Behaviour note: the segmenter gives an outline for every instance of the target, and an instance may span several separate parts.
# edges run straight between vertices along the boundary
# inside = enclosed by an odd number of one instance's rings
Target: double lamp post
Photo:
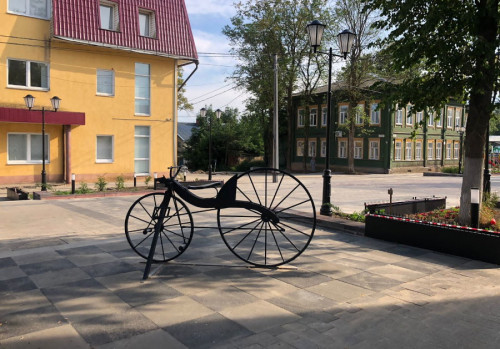
[[[210,114],[209,117],[209,165],[208,169],[209,171],[208,180],[212,180],[212,114]],[[203,107],[200,111],[200,116],[204,119],[207,115],[207,109]],[[223,112],[219,109],[218,109],[214,112],[218,120]]]
[[[41,107],[43,108],[38,110],[33,109],[35,97],[29,94],[24,97],[25,104],[27,108],[31,111],[41,111],[42,115],[42,162],[41,183],[42,181],[41,188],[42,191],[46,191],[47,189],[46,171],[45,167],[46,159],[46,154],[45,131],[45,107]],[[59,109],[61,98],[55,96],[50,99],[53,108],[55,113]]]
[[[328,81],[327,104],[326,147],[325,169],[323,176],[323,192],[322,205],[319,214],[331,216],[333,212],[331,206],[330,200],[331,194],[331,181],[330,158],[330,142],[331,120],[331,91],[332,69],[333,57],[339,57],[346,59],[348,54],[351,50],[356,34],[346,30],[343,31],[337,35],[338,42],[341,54],[334,54],[332,48],[330,47],[328,52],[323,52],[318,50],[320,45],[324,30],[326,26],[317,20],[315,20],[307,25],[307,31],[309,36],[310,44],[313,49],[314,53],[319,53],[328,55],[329,59]]]

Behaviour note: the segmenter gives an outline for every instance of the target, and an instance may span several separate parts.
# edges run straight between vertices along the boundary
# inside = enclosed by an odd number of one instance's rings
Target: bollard
[[[71,193],[74,194],[75,194],[75,184],[76,176],[73,172],[72,174],[71,177]]]
[[[154,172],[154,190],[158,189],[157,188],[157,172]]]
[[[388,193],[390,197],[389,209],[389,213],[391,216],[392,212],[392,202],[393,190],[391,187],[388,191]]]
[[[135,188],[137,184],[136,180],[137,182],[137,175],[138,174],[134,173],[134,188]]]
[[[471,188],[470,194],[471,202],[471,227],[474,228],[478,228],[479,226],[479,212],[480,202],[479,197],[480,199],[480,193],[479,188]]]

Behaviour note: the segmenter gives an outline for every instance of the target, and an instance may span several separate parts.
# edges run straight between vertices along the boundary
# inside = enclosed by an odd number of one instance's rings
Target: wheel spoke
[[[148,224],[148,226],[152,224],[150,223],[154,221],[154,219],[153,219],[150,221],[149,222],[141,218],[137,217],[133,215],[129,215],[129,217],[132,217],[143,222]],[[156,221],[155,222],[156,224]]]
[[[179,211],[178,207],[177,202],[178,201],[174,200],[174,205],[176,209],[177,219],[178,217],[178,223],[180,227],[182,236],[184,240],[185,234],[184,236],[184,231],[181,220],[180,219],[179,215],[178,215],[180,211]]]
[[[307,202],[309,202],[309,200],[305,200],[301,202],[293,205],[286,208],[284,208],[278,211],[275,211],[275,213],[279,213],[292,208],[303,204]]]
[[[310,235],[306,233],[304,233],[304,232],[293,227],[283,222],[281,222],[277,223],[285,226],[303,235],[308,236]],[[278,226],[276,227],[281,231]]]
[[[273,204],[277,194],[280,188],[285,175],[283,173],[280,180],[280,181],[275,192],[271,202],[269,206],[269,208],[272,207]]]
[[[292,189],[277,205],[274,205],[276,206],[272,209],[274,210],[285,200],[299,187],[300,187],[300,184],[296,184],[298,185]]]
[[[242,228],[254,223],[260,220],[260,217],[248,223],[242,225],[238,227],[232,228],[231,230],[221,233],[224,235],[225,235],[237,229],[242,229]],[[221,228],[224,229],[231,229],[229,228]]]
[[[149,212],[140,201],[139,203],[140,205],[152,220],[153,220],[153,217]],[[155,206],[155,208],[153,210],[153,216],[155,212],[154,211],[156,207],[156,203]]]
[[[162,229],[162,234],[167,238],[170,243],[177,252],[180,252],[172,241],[164,231]]]
[[[152,232],[145,237],[138,243],[134,246],[133,247],[134,249],[138,247],[140,245],[153,234],[154,234],[154,229]]]
[[[163,243],[162,236],[164,234],[160,233],[159,235],[160,241],[162,252],[163,257],[164,261],[166,259],[165,254]]]
[[[255,186],[253,181],[249,173],[248,176],[249,178],[255,193],[260,205],[262,205],[261,201]]]
[[[255,230],[259,224],[259,221],[250,231],[250,232],[245,235],[231,250],[232,251],[233,251],[238,247],[241,242],[242,242]]]
[[[263,222],[262,222],[258,233],[256,239],[254,241],[252,248],[249,253],[248,258],[247,256],[247,260],[250,260],[250,258],[252,254],[258,239],[262,230],[262,225],[265,223]]]
[[[249,202],[253,202],[252,201],[238,186],[237,189]]]
[[[285,260],[282,253],[278,243],[272,227],[270,223],[268,221],[267,225],[268,224],[273,238],[279,253],[281,258],[284,263],[285,261]]]

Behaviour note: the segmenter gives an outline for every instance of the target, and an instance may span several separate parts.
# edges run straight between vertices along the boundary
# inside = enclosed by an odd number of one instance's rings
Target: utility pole
[[[273,168],[279,169],[279,138],[278,115],[278,59],[278,55],[274,53],[274,108],[273,131]],[[277,173],[273,171],[273,182],[276,183],[277,181]]]

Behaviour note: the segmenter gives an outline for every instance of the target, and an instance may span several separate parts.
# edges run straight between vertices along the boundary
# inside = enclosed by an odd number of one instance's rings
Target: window
[[[372,103],[371,106],[370,120],[370,124],[380,124],[380,110],[378,110],[378,103]]]
[[[447,128],[452,128],[453,124],[453,120],[454,108],[448,108],[447,111]]]
[[[338,142],[338,157],[341,158],[347,158],[347,139],[343,138],[345,139],[339,139]]]
[[[398,125],[402,125],[403,121],[404,109],[402,108],[398,109],[397,109],[395,113],[395,124]]]
[[[112,163],[114,160],[114,141],[113,136],[104,135],[102,136],[97,136],[96,141],[96,163]]]
[[[418,124],[422,122],[423,118],[423,112],[419,111],[421,112],[417,112],[416,115],[416,124]]]
[[[321,142],[321,147],[320,156],[322,157],[326,157],[326,149],[327,151],[326,144],[326,139],[323,139],[322,137]]]
[[[355,140],[354,141],[354,158],[357,159],[362,159],[363,155],[363,139],[357,139]]]
[[[446,144],[446,159],[449,160],[451,159],[452,153],[452,143],[451,141],[447,141]]]
[[[135,115],[150,115],[150,64],[135,63]]]
[[[14,87],[24,87],[34,89],[40,89],[47,90],[49,87],[49,67],[47,63],[29,61],[9,59],[8,62],[8,86]]]
[[[456,108],[455,111],[455,129],[461,127],[461,117],[462,109],[460,108]]]
[[[348,108],[348,106],[346,105],[343,105],[339,106],[339,124],[345,124],[347,120]]]
[[[459,142],[454,142],[453,158],[455,159],[459,159],[460,147]]]
[[[433,127],[434,125],[434,116],[431,112],[431,115],[428,115],[427,126],[429,127]]]
[[[309,140],[308,147],[308,153],[309,157],[316,157],[316,140]]]
[[[327,109],[326,107],[322,107],[322,111],[321,126],[327,126]]]
[[[317,109],[315,108],[311,108],[310,111],[310,126],[316,126],[317,124]]]
[[[413,123],[413,117],[410,111],[408,110],[407,109],[406,124],[407,125],[412,125]]]
[[[427,150],[427,158],[428,160],[432,160],[434,155],[434,141],[428,141]]]
[[[379,148],[380,146],[380,139],[370,139],[369,142],[369,159],[372,160],[379,160],[380,156]]]
[[[50,19],[50,1],[46,0],[8,0],[8,12],[27,16],[40,18],[45,19]]]
[[[297,144],[296,155],[301,157],[304,156],[304,140],[297,140]]]
[[[442,126],[443,113],[442,109],[439,113],[439,116],[437,116],[436,121],[436,126],[437,128],[441,128]]]
[[[361,125],[363,124],[364,110],[364,104],[358,104],[355,110],[355,124],[357,125]]]
[[[42,163],[42,135],[40,134],[13,133],[8,135],[7,145],[8,149],[8,163],[13,164]],[[45,133],[45,160],[50,162],[49,135]]]
[[[437,141],[436,144],[436,160],[441,160],[442,158],[442,141]]]
[[[421,140],[417,140],[415,144],[415,160],[422,160],[422,142]]]
[[[119,25],[118,4],[114,2],[101,0],[100,3],[100,14],[101,28],[107,30],[118,31]]]
[[[402,158],[402,141],[400,140],[395,140],[394,147],[394,159],[397,160],[401,160]]]
[[[135,133],[134,164],[134,170],[136,174],[141,174],[145,175],[149,174],[150,170],[150,126],[135,126]]]
[[[406,140],[405,149],[405,160],[412,160],[412,141],[410,140]]]
[[[305,124],[305,110],[303,109],[299,109],[298,112],[297,123],[298,127],[303,127]]]
[[[155,37],[156,32],[155,27],[155,19],[154,12],[146,10],[139,10],[139,32],[141,36],[151,37]]]
[[[114,72],[113,70],[109,70],[97,69],[97,94],[99,95],[110,96],[114,96]]]

